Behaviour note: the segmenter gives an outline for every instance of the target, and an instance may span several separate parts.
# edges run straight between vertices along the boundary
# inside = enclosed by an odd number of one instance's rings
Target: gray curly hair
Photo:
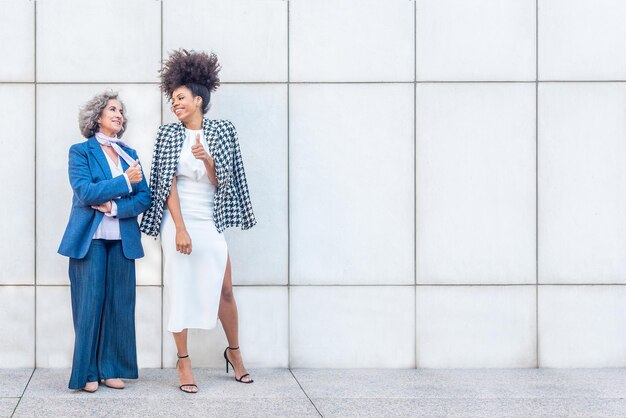
[[[127,123],[126,108],[123,102],[120,100],[117,92],[110,90],[104,92],[95,96],[82,107],[79,112],[79,128],[82,134],[85,138],[89,138],[95,135],[95,133],[99,131],[99,125],[97,121],[105,108],[109,100],[115,99],[120,102],[124,111],[124,116],[121,131],[117,134],[117,138],[121,138],[126,129]]]

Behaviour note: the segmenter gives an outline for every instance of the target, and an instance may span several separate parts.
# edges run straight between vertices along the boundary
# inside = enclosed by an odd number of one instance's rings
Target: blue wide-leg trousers
[[[135,329],[135,308],[136,284],[134,260],[126,258],[123,254],[121,240],[95,240],[91,242],[89,250],[83,259],[69,259],[69,271],[75,340],[72,371],[69,385],[69,389],[81,389],[89,382],[112,378],[136,379],[138,376]]]

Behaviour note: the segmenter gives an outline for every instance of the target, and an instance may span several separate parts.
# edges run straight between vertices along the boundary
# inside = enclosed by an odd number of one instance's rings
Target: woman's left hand
[[[94,209],[104,213],[107,213],[111,212],[112,206],[112,202],[110,201],[108,201],[99,205],[92,205],[91,207]]]
[[[211,165],[214,163],[213,158],[208,154],[203,146],[200,141],[200,134],[196,134],[196,142],[191,148],[192,153],[196,159],[198,159]]]

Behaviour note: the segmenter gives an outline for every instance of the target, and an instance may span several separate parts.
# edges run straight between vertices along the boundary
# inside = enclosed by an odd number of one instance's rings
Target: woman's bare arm
[[[177,190],[177,186],[176,177],[173,177],[172,184],[168,198],[166,203],[176,229],[176,250],[184,254],[191,254],[192,248],[192,242],[185,225],[180,206],[180,202]]]

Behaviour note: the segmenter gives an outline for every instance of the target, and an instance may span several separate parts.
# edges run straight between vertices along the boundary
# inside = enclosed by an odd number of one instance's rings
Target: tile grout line
[[[536,359],[536,366],[538,369],[540,365],[539,356],[539,302],[538,298],[539,292],[539,180],[538,176],[539,172],[539,127],[538,129],[539,115],[538,109],[539,103],[539,40],[539,16],[538,14],[539,0],[535,0],[535,11],[536,17],[535,26],[535,50],[536,54],[535,69],[535,154],[535,169],[536,205],[535,209],[536,245],[536,271],[535,302],[535,325],[536,339],[535,343]]]
[[[501,287],[524,286],[537,286],[541,287],[546,286],[619,286],[626,286],[626,282],[622,283],[539,283],[534,282],[530,283],[421,283],[415,284],[411,283],[381,284],[359,283],[355,284],[254,284],[246,284],[232,285],[236,288],[273,287],[277,288],[284,287],[380,287],[482,287]],[[70,287],[70,284],[15,284],[6,283],[0,284],[0,288],[7,287]],[[154,284],[152,285],[137,285],[138,288],[163,288],[162,284]]]
[[[160,262],[161,282],[159,286],[160,288],[161,303],[160,326],[160,359],[161,369],[164,369],[164,335],[163,331],[164,319],[164,298],[163,275],[163,253],[161,245],[159,244],[161,256]],[[161,23],[160,32],[160,66],[162,70],[163,58],[163,10],[163,1],[160,1],[160,19]],[[163,96],[161,93],[160,100],[160,124],[163,125]]]
[[[417,270],[417,120],[417,67],[417,2],[413,0],[413,6],[414,42],[413,48],[414,60],[414,69],[413,74],[414,78],[413,91],[414,106],[413,111],[413,166],[414,172],[413,178],[414,194],[413,198],[414,212],[414,226],[413,230],[414,240],[413,256],[414,262],[414,278],[413,301],[414,313],[413,311],[414,335],[413,341],[414,347],[414,355],[415,369],[418,365],[417,328]]]
[[[19,397],[19,399],[10,416],[13,417],[16,412],[26,391],[29,385],[31,380],[34,375],[36,368],[33,368],[32,372],[26,384],[22,393]]]
[[[283,84],[306,85],[363,84],[451,84],[531,84],[576,83],[593,83],[598,84],[603,83],[607,84],[612,83],[626,83],[626,79],[598,80],[590,80],[586,79],[574,80],[558,80],[553,80],[434,80],[384,81],[289,81],[221,81],[221,85],[279,85]],[[92,81],[39,81],[38,84],[45,85],[108,85],[112,84],[119,85],[148,85],[159,86],[159,81],[102,81],[94,80]],[[16,81],[1,81],[0,83],[9,85],[32,84],[32,82]]]
[[[33,45],[34,65],[33,69],[34,91],[34,119],[33,123],[34,131],[34,182],[34,203],[33,214],[34,218],[33,225],[33,239],[34,243],[33,250],[34,295],[34,316],[33,320],[34,332],[33,338],[34,342],[33,349],[33,364],[35,369],[37,366],[37,281],[37,141],[37,93],[38,89],[37,78],[37,2],[33,0],[34,36]]]
[[[290,212],[291,208],[290,201],[290,128],[290,1],[286,0],[287,16],[287,81],[286,85],[287,93],[287,113],[286,117],[287,121],[287,346],[287,355],[288,353],[287,364],[291,368],[291,294],[290,290],[291,280],[291,247]]]
[[[303,388],[302,386],[294,374],[291,368],[290,366],[288,369],[294,379],[311,404],[315,409],[321,418],[323,416],[317,407],[309,396]]]

